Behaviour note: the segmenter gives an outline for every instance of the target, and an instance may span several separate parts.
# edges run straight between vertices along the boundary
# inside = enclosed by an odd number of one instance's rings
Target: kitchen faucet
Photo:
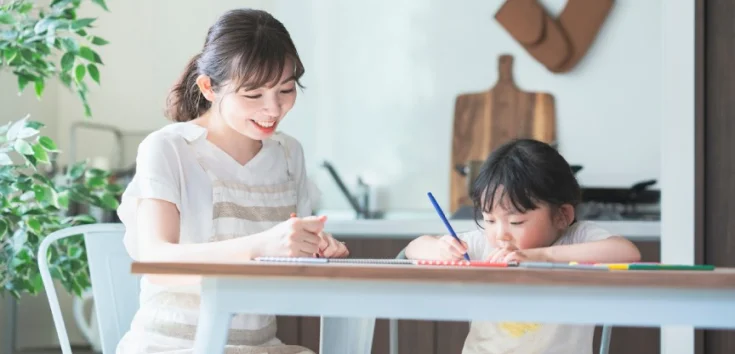
[[[372,216],[369,210],[370,188],[359,176],[358,179],[358,191],[354,196],[347,188],[331,163],[323,160],[322,167],[326,168],[344,196],[345,196],[355,212],[358,219],[370,219]]]

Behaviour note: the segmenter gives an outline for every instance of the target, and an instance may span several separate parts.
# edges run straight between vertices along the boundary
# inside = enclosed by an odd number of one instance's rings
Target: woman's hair
[[[242,88],[250,90],[275,82],[279,79],[286,64],[294,66],[294,78],[299,86],[303,87],[299,81],[304,73],[304,68],[294,44],[283,24],[265,11],[249,9],[237,9],[226,12],[209,29],[202,51],[191,59],[182,75],[172,88],[167,98],[165,114],[168,118],[177,122],[189,121],[205,113],[211,106],[211,102],[205,99],[195,82],[199,74],[208,76],[215,91],[231,81],[236,91]]]
[[[483,165],[472,186],[471,198],[475,207],[475,211],[478,218],[484,212],[489,213],[497,202],[502,202],[501,207],[522,212],[537,209],[540,203],[545,203],[552,207],[559,207],[565,204],[575,206],[581,201],[581,192],[580,187],[569,164],[554,148],[547,144],[536,140],[528,139],[517,139],[504,144],[491,153]],[[496,195],[500,187],[501,193]]]

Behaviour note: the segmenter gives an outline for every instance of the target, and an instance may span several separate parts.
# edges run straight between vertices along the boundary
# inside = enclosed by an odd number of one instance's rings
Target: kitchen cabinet
[[[426,321],[398,320],[399,354],[445,354],[460,353],[469,328],[468,322]],[[658,328],[613,327],[610,353],[645,354],[660,352],[660,332]],[[317,352],[319,348],[319,319],[315,317],[295,317],[283,316],[278,319],[278,336],[286,343],[303,345]],[[394,258],[411,240],[407,238],[398,239],[388,238],[365,238],[361,239],[345,239],[354,258]],[[387,319],[378,319],[376,323],[372,354],[389,354],[389,328]],[[656,262],[660,260],[660,245],[658,241],[641,241],[636,243],[642,254],[643,261]],[[595,338],[595,354],[599,349],[600,327],[597,327]]]

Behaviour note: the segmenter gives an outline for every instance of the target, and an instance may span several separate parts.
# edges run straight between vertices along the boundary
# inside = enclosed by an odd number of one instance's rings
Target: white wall
[[[303,142],[310,174],[324,192],[322,207],[330,209],[349,207],[324,169],[318,166],[323,159],[331,160],[350,186],[359,174],[382,188],[380,205],[392,209],[430,209],[424,192],[432,190],[441,204],[448,203],[448,175],[454,98],[461,93],[488,89],[496,81],[496,57],[503,52],[515,55],[515,76],[520,88],[531,91],[548,91],[556,96],[560,148],[571,163],[585,165],[579,179],[586,185],[630,185],[642,179],[659,178],[661,94],[661,13],[663,1],[618,0],[596,43],[578,67],[567,75],[552,75],[526,53],[492,18],[502,0],[462,0],[461,6],[440,0],[373,1],[367,6],[355,6],[355,2],[219,1],[212,5],[202,1],[139,1],[111,2],[111,14],[102,14],[98,33],[113,43],[99,51],[106,63],[102,71],[103,87],[90,95],[95,122],[109,123],[127,130],[153,130],[167,123],[161,115],[166,93],[190,57],[201,48],[207,28],[224,9],[250,5],[271,10],[289,28],[306,65],[305,89],[282,127]],[[61,92],[59,129],[62,146],[68,146],[68,125],[82,116],[75,96]],[[108,139],[98,139],[81,157],[113,153]],[[130,138],[125,160],[132,161],[139,137]],[[551,11],[559,12],[566,0],[544,0]]]

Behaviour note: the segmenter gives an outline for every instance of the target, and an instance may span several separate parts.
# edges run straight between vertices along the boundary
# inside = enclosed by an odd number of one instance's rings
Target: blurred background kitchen
[[[643,250],[645,261],[660,261],[662,149],[663,116],[671,110],[662,103],[668,88],[665,54],[675,54],[674,23],[689,10],[666,9],[667,0],[617,0],[606,15],[590,47],[576,66],[565,72],[554,72],[529,53],[495,17],[504,0],[463,0],[456,2],[438,0],[308,1],[277,0],[263,1],[126,0],[108,1],[109,13],[90,2],[82,7],[81,17],[97,17],[95,34],[111,42],[97,50],[103,60],[100,85],[92,85],[88,97],[93,116],[86,120],[78,97],[59,84],[48,84],[42,100],[36,100],[31,87],[18,97],[16,78],[0,70],[1,123],[22,118],[26,113],[46,124],[45,132],[59,144],[61,165],[85,159],[101,168],[113,170],[119,182],[124,184],[134,170],[137,145],[146,134],[169,123],[161,114],[167,93],[189,59],[201,49],[208,26],[225,11],[237,7],[254,7],[271,11],[290,31],[307,70],[302,81],[306,87],[280,128],[303,143],[310,180],[321,193],[316,212],[329,215],[333,234],[348,240],[354,256],[393,257],[413,236],[445,232],[425,194],[430,191],[457,222],[457,229],[475,227],[462,207],[474,160],[484,159],[475,152],[458,151],[452,141],[467,145],[503,142],[497,131],[505,129],[507,135],[524,135],[529,125],[546,127],[544,133],[574,167],[586,197],[579,211],[585,218],[601,221],[610,229],[634,240]],[[19,300],[15,322],[15,349],[20,352],[54,348],[58,343],[44,294]],[[461,346],[467,324],[411,321],[401,321],[401,353],[448,353]],[[516,112],[476,114],[478,132],[491,125],[496,131],[463,135],[458,130],[473,130],[472,123],[455,123],[463,114],[455,104],[458,96],[487,92],[494,87],[496,99],[504,94],[530,95],[531,99]],[[626,353],[659,353],[661,338],[658,329],[620,329],[613,333],[613,348]],[[74,321],[72,296],[60,291],[73,344],[83,347],[94,341],[94,333],[81,333],[90,317]],[[314,319],[291,319],[287,340],[314,342]],[[376,333],[376,353],[387,352],[387,324],[379,321]],[[553,17],[562,12],[567,0],[540,0]],[[517,89],[509,89],[498,76],[504,59]],[[0,337],[9,340],[8,322]],[[107,212],[99,217],[114,221],[115,216]],[[7,302],[0,312],[7,319]],[[527,108],[534,113],[517,113]]]

